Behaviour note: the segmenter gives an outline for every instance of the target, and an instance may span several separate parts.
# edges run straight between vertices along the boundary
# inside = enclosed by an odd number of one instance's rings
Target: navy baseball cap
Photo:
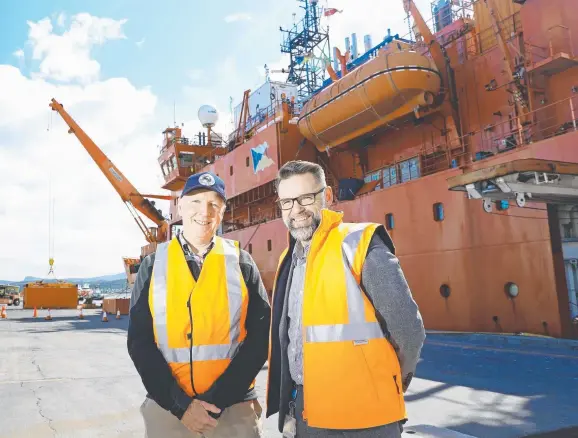
[[[181,198],[196,189],[202,189],[211,190],[219,194],[226,202],[225,186],[224,181],[216,175],[210,172],[203,172],[192,175],[188,178],[180,196]]]

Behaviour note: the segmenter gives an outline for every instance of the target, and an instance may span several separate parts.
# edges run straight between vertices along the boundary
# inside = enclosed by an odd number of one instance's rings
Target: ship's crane
[[[462,137],[461,127],[454,81],[453,74],[453,70],[451,66],[449,57],[444,48],[437,40],[430,30],[426,22],[415,4],[414,0],[403,0],[406,13],[411,14],[419,33],[427,46],[433,60],[441,75],[444,89],[440,97],[444,99],[442,106],[442,112],[451,117],[457,133],[458,138]],[[449,91],[449,102],[445,100],[445,94]],[[448,103],[450,108],[447,108]]]
[[[54,111],[58,112],[69,127],[69,132],[75,135],[105,176],[115,189],[133,216],[137,224],[145,236],[150,245],[166,241],[169,233],[169,225],[161,213],[148,198],[152,198],[168,200],[172,200],[171,195],[142,195],[137,190],[120,171],[65,110],[62,105],[53,98],[49,105]],[[147,227],[142,218],[137,212],[141,213],[157,225],[157,228],[153,227]]]
[[[501,51],[504,57],[504,68],[509,80],[510,90],[513,96],[518,115],[525,119],[529,112],[529,107],[527,97],[527,91],[520,81],[522,75],[517,72],[509,49],[506,42],[508,39],[502,25],[502,21],[497,8],[493,0],[484,0],[483,2],[489,10],[496,38]]]

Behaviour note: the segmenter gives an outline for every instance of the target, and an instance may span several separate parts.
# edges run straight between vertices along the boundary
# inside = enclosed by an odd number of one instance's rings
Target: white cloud
[[[147,39],[143,38],[142,39],[136,42],[135,44],[139,49],[142,48],[142,47],[146,40]]]
[[[85,13],[80,13],[71,18],[70,28],[60,35],[54,33],[51,18],[45,18],[37,22],[28,21],[29,29],[29,43],[32,47],[32,56],[34,60],[40,60],[40,70],[37,74],[38,77],[65,82],[76,80],[84,84],[98,79],[101,65],[90,57],[92,47],[96,45],[103,45],[106,41],[126,38],[121,27],[126,23],[126,19],[117,20],[95,17]],[[63,23],[64,19],[62,14],[57,18],[57,23]]]
[[[15,66],[0,65],[0,83],[4,84],[0,97],[0,172],[2,179],[0,186],[0,240],[2,244],[0,255],[0,280],[19,280],[28,275],[43,277],[48,273],[48,241],[49,181],[55,201],[54,241],[55,273],[59,278],[109,274],[123,271],[121,256],[138,256],[145,239],[119,196],[75,136],[67,133],[68,128],[60,116],[48,107],[53,96],[141,193],[161,193],[161,179],[157,159],[157,146],[162,140],[163,125],[158,121],[168,119],[169,109],[160,106],[155,95],[147,88],[138,89],[123,77],[78,84],[57,84],[47,81],[42,75],[27,77]],[[121,35],[120,30],[104,30],[112,20],[81,14],[72,20],[71,28],[64,32],[66,43],[54,40],[51,32],[40,32],[38,26],[48,30],[51,22],[44,20],[30,27],[30,39],[43,49],[37,52],[42,65],[63,43],[70,55],[85,54],[77,58],[88,66],[90,41],[102,41],[111,35]],[[74,66],[61,66],[58,71],[49,69],[44,71],[70,78],[79,78],[79,70]],[[168,215],[167,202],[157,201],[157,205]],[[154,225],[146,219],[147,225]]]
[[[236,14],[232,14],[228,15],[224,18],[225,22],[230,23],[240,21],[250,21],[252,18],[250,14],[246,13],[234,13]]]
[[[14,56],[19,59],[23,59],[25,54],[24,55],[24,51],[21,49],[19,49],[14,52],[13,51],[13,56]]]

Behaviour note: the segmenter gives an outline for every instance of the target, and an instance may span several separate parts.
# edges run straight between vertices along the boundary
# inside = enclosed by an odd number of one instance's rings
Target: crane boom
[[[498,44],[503,55],[503,63],[505,71],[508,76],[510,83],[515,105],[519,115],[525,119],[529,112],[529,108],[526,95],[526,91],[520,82],[514,70],[515,69],[511,54],[507,44],[508,39],[502,24],[502,20],[499,14],[499,12],[493,0],[484,0],[485,5],[489,10],[493,27]]]
[[[58,112],[65,122],[70,127],[68,132],[74,134],[88,153],[117,192],[128,208],[149,243],[163,242],[167,240],[169,224],[153,204],[153,203],[138,192],[138,191],[122,173],[64,109],[62,105],[53,98],[49,105],[54,111]],[[138,214],[133,209],[137,210],[157,225],[158,229],[154,234],[146,225]],[[163,195],[151,195],[151,197],[166,199],[167,197]]]

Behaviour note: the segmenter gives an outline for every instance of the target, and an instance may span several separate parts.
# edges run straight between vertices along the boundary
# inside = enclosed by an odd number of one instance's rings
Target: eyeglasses
[[[327,188],[325,186],[318,191],[314,193],[305,194],[300,196],[296,198],[292,198],[282,199],[277,200],[277,204],[279,205],[282,210],[288,210],[292,209],[295,201],[296,201],[302,206],[312,205],[315,201],[316,196],[322,192]]]

